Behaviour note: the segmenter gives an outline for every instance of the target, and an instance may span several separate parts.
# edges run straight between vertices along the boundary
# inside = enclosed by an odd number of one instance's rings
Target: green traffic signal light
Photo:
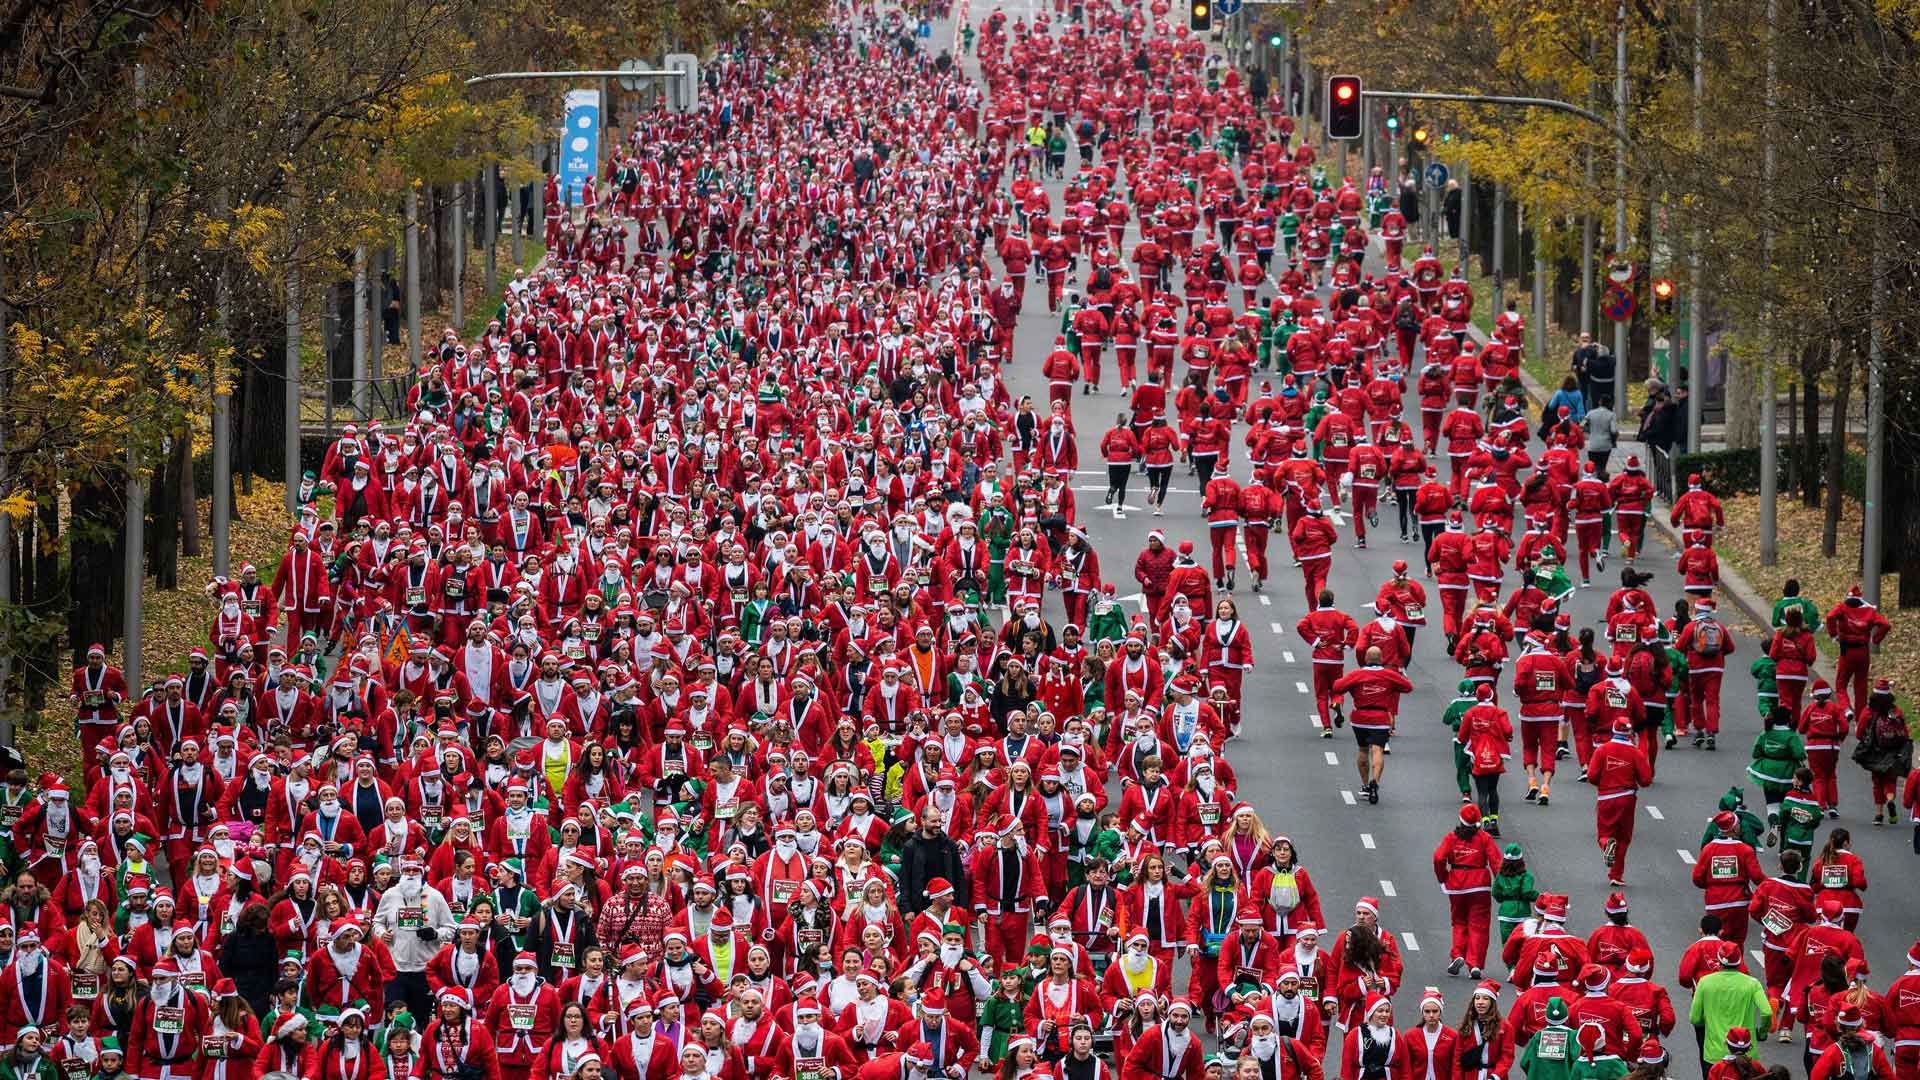
[[[1268,40],[1269,46],[1276,49],[1281,48],[1284,44],[1284,36],[1279,33],[1272,33]]]
[[[1399,127],[1399,121],[1396,115],[1390,115],[1386,117],[1385,124],[1386,128],[1390,131],[1396,131]]]

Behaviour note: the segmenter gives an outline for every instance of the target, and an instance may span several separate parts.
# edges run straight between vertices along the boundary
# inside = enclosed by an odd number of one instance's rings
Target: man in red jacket
[[[1744,945],[1748,924],[1748,905],[1753,889],[1765,879],[1753,848],[1739,838],[1739,820],[1733,811],[1720,811],[1712,820],[1720,834],[1702,848],[1693,869],[1692,879],[1695,886],[1703,890],[1705,909],[1721,917],[1723,939]]]
[[[1850,587],[1846,598],[1827,612],[1824,618],[1824,629],[1839,645],[1841,650],[1835,681],[1842,705],[1857,711],[1864,709],[1868,691],[1871,650],[1885,640],[1891,629],[1888,619],[1865,601],[1860,585]]]
[[[1907,970],[1892,982],[1885,997],[1887,1016],[1894,1045],[1893,1062],[1898,1080],[1920,1080],[1920,941],[1916,941],[1906,952]]]
[[[1448,974],[1457,976],[1464,965],[1470,978],[1479,980],[1488,947],[1492,907],[1490,888],[1493,875],[1502,861],[1497,843],[1480,828],[1480,810],[1470,803],[1460,809],[1458,825],[1445,836],[1433,852],[1433,872],[1449,902],[1452,933]]]
[[[1236,559],[1236,540],[1240,524],[1240,486],[1230,476],[1222,471],[1207,482],[1203,497],[1202,509],[1207,515],[1212,553],[1213,584],[1230,592],[1234,586],[1234,571]]]
[[[1726,657],[1735,651],[1732,635],[1715,615],[1716,603],[1710,595],[1695,600],[1695,616],[1681,632],[1675,646],[1687,655],[1686,716],[1694,726],[1693,745],[1713,747],[1719,728],[1719,698]]]
[[[1337,533],[1333,525],[1327,521],[1323,510],[1316,504],[1307,506],[1306,515],[1294,524],[1289,534],[1295,562],[1302,568],[1305,597],[1311,608],[1323,591],[1330,572],[1332,547],[1337,540]]]
[[[1324,737],[1332,737],[1332,710],[1337,707],[1334,685],[1342,676],[1346,654],[1358,641],[1358,626],[1352,618],[1335,607],[1334,593],[1322,588],[1316,597],[1318,606],[1297,623],[1296,632],[1311,648],[1315,702]]]
[[[1168,1006],[1168,1019],[1143,1031],[1127,1055],[1122,1067],[1121,1080],[1201,1080],[1206,1073],[1199,1038],[1189,1029],[1193,1006],[1183,999],[1177,999]]]
[[[1652,768],[1643,750],[1637,745],[1632,721],[1623,717],[1613,720],[1611,740],[1595,748],[1589,759],[1587,777],[1596,789],[1596,838],[1607,865],[1610,886],[1624,886],[1624,866],[1634,830],[1638,790],[1652,782]]]
[[[1269,573],[1267,546],[1271,526],[1283,510],[1282,496],[1267,484],[1267,471],[1255,468],[1250,483],[1240,489],[1239,504],[1248,568],[1253,577],[1253,591],[1260,594]]]
[[[1374,646],[1363,657],[1363,666],[1339,678],[1331,688],[1334,699],[1350,694],[1354,700],[1352,723],[1356,744],[1356,768],[1360,775],[1363,791],[1371,804],[1379,802],[1379,784],[1384,768],[1384,751],[1396,725],[1399,696],[1412,690],[1412,684],[1402,672],[1383,666],[1380,648]],[[1331,737],[1331,729],[1323,724],[1322,737]]]

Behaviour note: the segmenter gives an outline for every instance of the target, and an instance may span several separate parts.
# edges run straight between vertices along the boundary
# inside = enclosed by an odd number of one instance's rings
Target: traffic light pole
[[[1623,143],[1628,141],[1623,122],[1619,125],[1594,111],[1558,99],[1519,96],[1429,92],[1418,92],[1363,89],[1362,98],[1448,102],[1542,108],[1574,115],[1605,128]]]

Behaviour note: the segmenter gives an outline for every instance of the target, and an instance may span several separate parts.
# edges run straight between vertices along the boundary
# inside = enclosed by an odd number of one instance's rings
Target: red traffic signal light
[[[1669,301],[1673,298],[1675,291],[1674,283],[1669,279],[1662,278],[1655,281],[1652,287],[1655,300],[1663,302]]]
[[[1339,139],[1359,139],[1362,133],[1362,85],[1359,76],[1337,75],[1329,78],[1328,88],[1326,128],[1328,137]]]

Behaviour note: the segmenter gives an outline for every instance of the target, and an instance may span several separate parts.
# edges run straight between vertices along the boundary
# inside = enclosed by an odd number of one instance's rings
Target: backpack
[[[1695,632],[1694,645],[1696,653],[1710,657],[1720,655],[1723,643],[1723,629],[1716,620],[1709,618],[1695,619]]]
[[[1401,307],[1395,316],[1395,325],[1398,329],[1410,331],[1417,330],[1420,324],[1420,317],[1413,305],[1408,304]]]

